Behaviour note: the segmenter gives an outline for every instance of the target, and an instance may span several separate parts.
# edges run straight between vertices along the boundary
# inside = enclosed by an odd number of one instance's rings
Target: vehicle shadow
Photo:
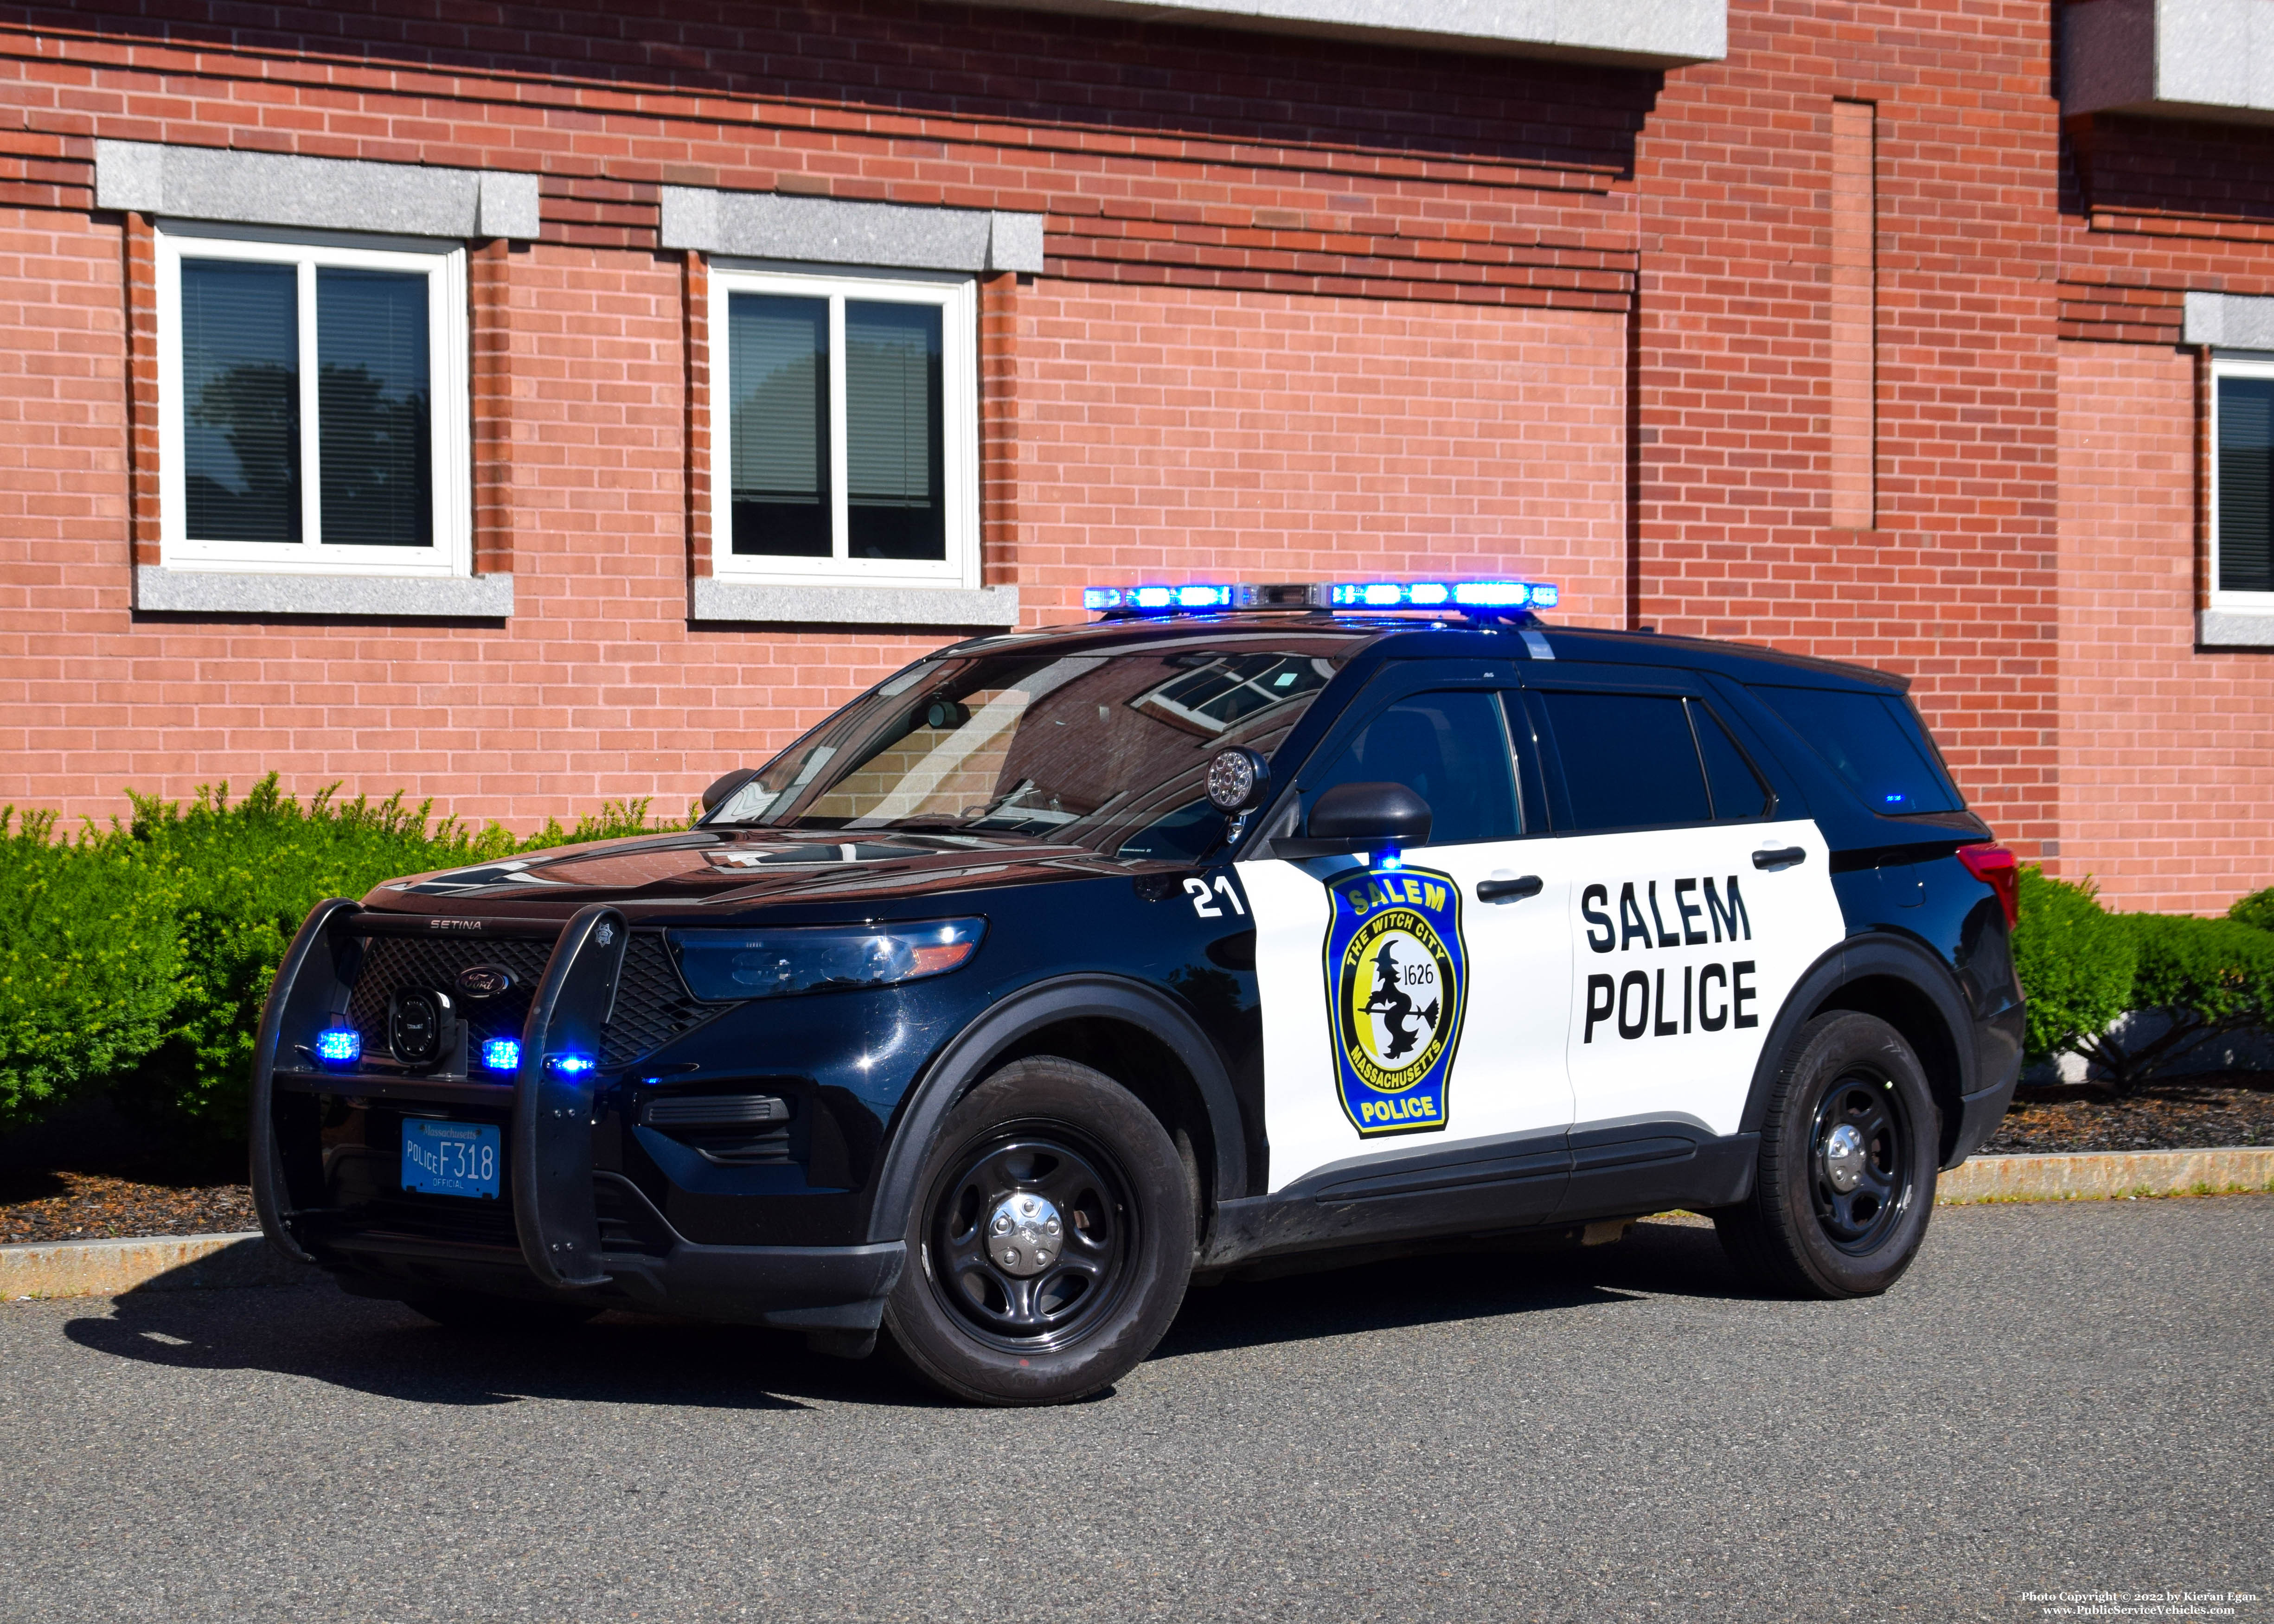
[[[1621,1303],[1661,1295],[1722,1298],[1751,1297],[1726,1260],[1713,1230],[1702,1223],[1643,1222],[1616,1244],[1554,1251],[1485,1244],[1270,1279],[1231,1281],[1189,1292],[1177,1321],[1153,1357],[1156,1358],[1453,1321]]]
[[[799,1337],[749,1327],[712,1325],[611,1313],[573,1331],[533,1335],[475,1335],[435,1327],[400,1304],[350,1297],[320,1280],[282,1289],[135,1291],[111,1300],[109,1314],[70,1320],[64,1334],[81,1347],[142,1363],[190,1371],[264,1371],[305,1378],[384,1398],[444,1406],[493,1406],[529,1398],[748,1410],[804,1409],[809,1398],[890,1404],[932,1402],[902,1378],[810,1354]]]
[[[401,1304],[349,1297],[319,1276],[290,1286],[195,1290],[144,1288],[111,1300],[108,1313],[73,1318],[63,1328],[75,1344],[118,1357],[187,1372],[269,1371],[410,1403],[493,1407],[528,1398],[755,1411],[802,1410],[816,1402],[953,1408],[884,1357],[854,1364],[815,1354],[794,1335],[612,1312],[572,1332],[531,1336],[476,1335],[435,1327]],[[1667,1294],[1713,1297],[1744,1296],[1709,1228],[1645,1222],[1619,1244],[1555,1252],[1480,1246],[1264,1280],[1237,1280],[1192,1292],[1154,1359],[1422,1325],[1620,1303]]]

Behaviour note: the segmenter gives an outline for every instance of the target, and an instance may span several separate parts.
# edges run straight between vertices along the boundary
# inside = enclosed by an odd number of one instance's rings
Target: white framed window
[[[166,567],[218,571],[371,575],[467,575],[471,567],[465,250],[422,241],[165,223],[155,237],[159,328],[161,537]]]
[[[2274,610],[2274,354],[2214,355],[2212,366],[2210,508],[2211,514],[2210,598],[2213,607]]]
[[[711,281],[712,485],[714,575],[785,584],[976,588],[980,583],[976,282],[968,275],[900,272],[883,276],[715,262]]]

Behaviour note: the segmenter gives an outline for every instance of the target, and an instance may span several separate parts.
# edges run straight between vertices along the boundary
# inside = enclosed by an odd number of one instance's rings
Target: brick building
[[[1562,583],[1569,620],[1741,638],[1908,672],[1970,799],[2022,850],[2135,907],[2211,910],[2274,878],[2274,0],[1562,1],[1496,6],[1451,0],[853,0],[835,5],[86,0],[0,9],[0,801],[107,815],[124,786],[178,797],[215,778],[433,797],[440,808],[521,824],[632,794],[678,807],[720,769],[771,749],[898,662],[970,629],[1075,618],[1084,581],[1132,575],[1299,580],[1390,571],[1527,571]]]

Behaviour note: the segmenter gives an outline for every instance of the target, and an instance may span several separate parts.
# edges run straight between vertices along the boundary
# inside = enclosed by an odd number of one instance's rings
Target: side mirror
[[[729,772],[715,780],[701,793],[700,803],[703,812],[706,815],[713,811],[757,775],[757,769],[742,768]]]
[[[1314,805],[1302,836],[1273,841],[1274,854],[1284,857],[1337,855],[1427,845],[1434,816],[1427,802],[1405,785],[1389,782],[1359,782],[1337,786],[1322,793]]]

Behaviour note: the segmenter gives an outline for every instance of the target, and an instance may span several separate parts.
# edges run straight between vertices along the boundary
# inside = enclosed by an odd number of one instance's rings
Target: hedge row
[[[274,774],[233,805],[225,785],[201,791],[188,808],[133,795],[132,820],[58,838],[54,815],[0,808],[0,1131],[27,1124],[73,1094],[106,1087],[124,1108],[199,1139],[242,1133],[253,1033],[275,968],[309,907],[327,895],[358,896],[390,876],[679,824],[651,823],[647,801],[614,803],[568,830],[554,823],[523,839],[493,823],[478,832],[451,818],[430,826],[427,805],[335,801],[328,789],[304,806],[280,792]],[[2029,999],[2029,1049],[2035,1058],[2077,1049],[2127,1089],[2210,1038],[2247,1027],[2274,1028],[2274,888],[2242,899],[2225,920],[2106,913],[2091,890],[2023,868],[2014,955]],[[2111,1035],[2118,1017],[2135,1010],[2165,1011],[2171,1025],[2155,1036]]]
[[[336,802],[328,788],[303,806],[270,777],[233,805],[226,784],[201,790],[188,808],[131,793],[132,817],[58,839],[53,815],[0,808],[0,1131],[28,1124],[74,1094],[107,1087],[122,1108],[197,1139],[243,1133],[253,1032],[275,970],[309,907],[327,895],[358,897],[385,878],[676,824],[651,824],[648,801],[613,803],[567,830],[555,822],[523,839],[493,823],[478,831],[451,818],[430,825],[429,806],[404,807],[401,797]]]
[[[2222,919],[2146,914],[2109,914],[2090,884],[2051,880],[2032,866],[2021,873],[2021,917],[2014,944],[2016,963],[2028,998],[2028,1051],[2040,1060],[2073,1049],[2104,1070],[2117,1092],[2126,1092],[2218,1036],[2240,1031],[2274,1029],[2274,887],[2245,897]],[[2112,1030],[2120,1017],[2135,1011],[2161,1015],[2165,1022],[2127,1023],[2121,1034]]]

